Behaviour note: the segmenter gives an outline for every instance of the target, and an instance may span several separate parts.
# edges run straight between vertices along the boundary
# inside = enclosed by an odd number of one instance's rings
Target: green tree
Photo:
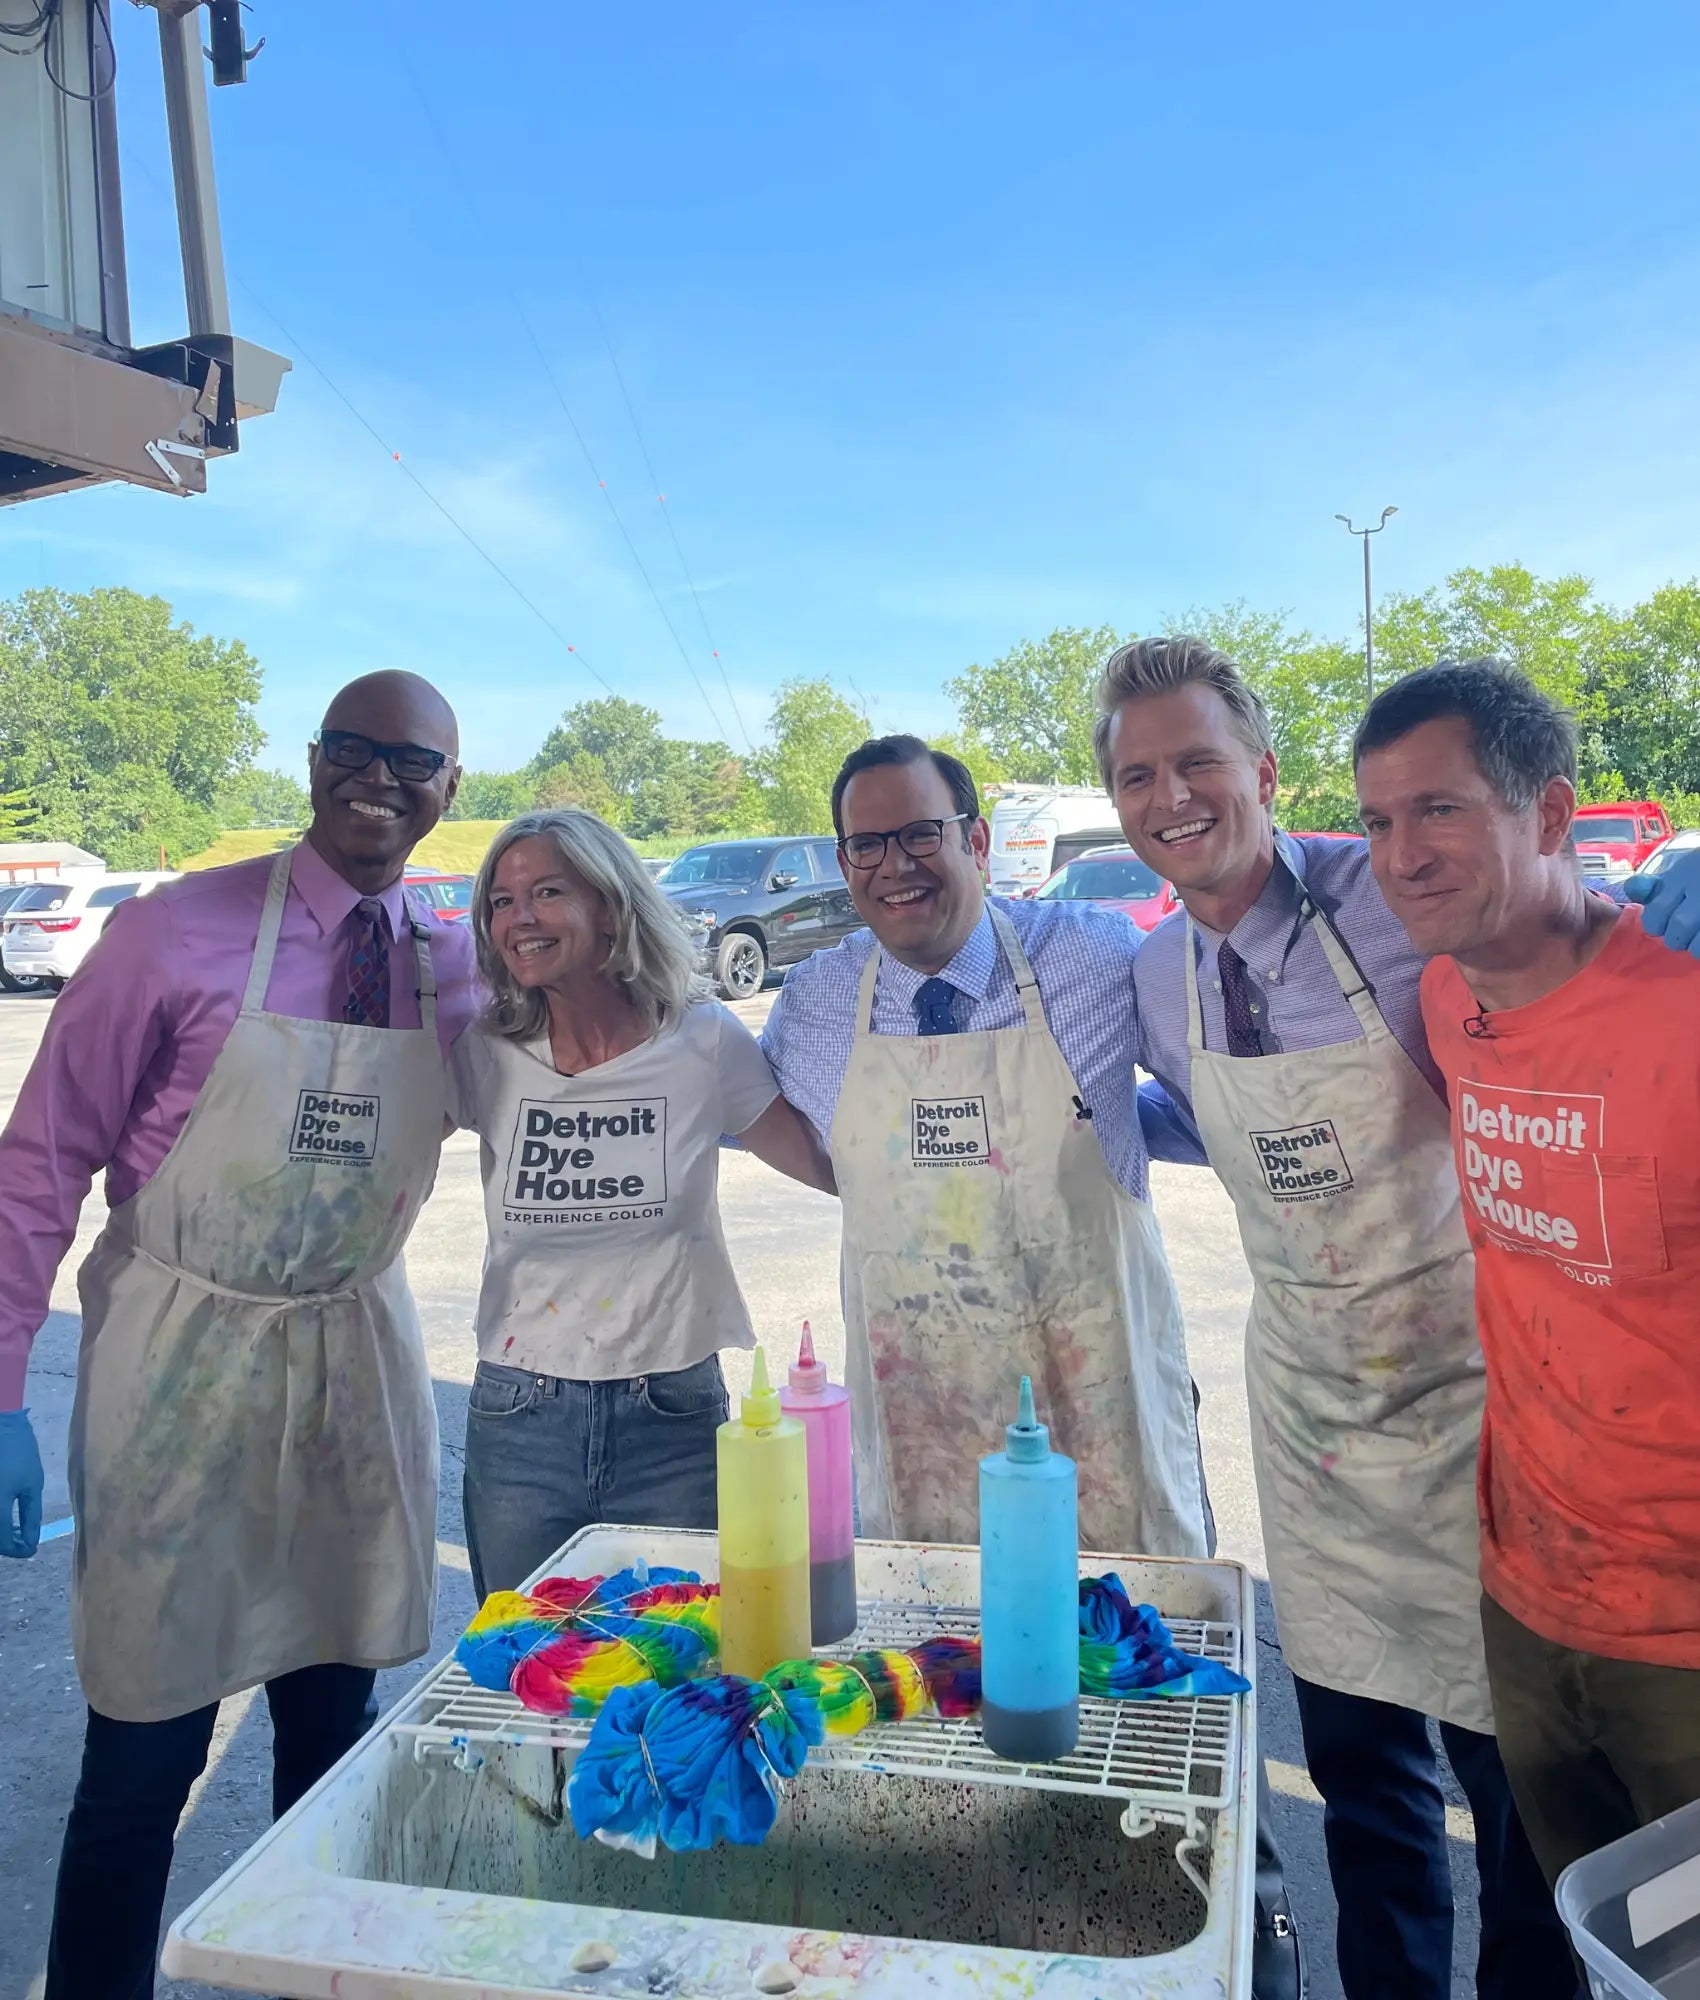
[[[657,777],[666,756],[659,712],[621,697],[607,697],[575,704],[549,734],[528,768],[537,777],[584,754],[598,759],[607,784],[620,809],[617,823],[624,825],[626,815],[645,784]]]
[[[0,841],[13,842],[23,841],[38,837],[41,824],[41,816],[27,792],[22,790],[0,793]]]
[[[1412,596],[1395,595],[1383,600],[1375,612],[1377,683],[1446,658],[1497,657],[1517,667],[1551,698],[1569,709],[1583,726],[1599,718],[1590,684],[1595,664],[1613,650],[1621,640],[1622,620],[1594,598],[1591,581],[1577,574],[1542,580],[1520,564],[1501,564],[1486,570],[1465,567],[1448,576],[1443,587]]]
[[[981,742],[1010,778],[1026,782],[1091,783],[1098,777],[1091,742],[1096,687],[1105,660],[1120,642],[1112,627],[1068,628],[1053,631],[1043,642],[1023,641],[988,666],[973,664],[944,685],[956,703],[965,735]]]
[[[842,696],[826,679],[788,679],[779,689],[769,721],[770,742],[751,762],[765,788],[767,817],[773,830],[785,834],[815,834],[832,832],[830,801],[831,786],[845,758],[873,733],[865,712]]]
[[[958,731],[928,738],[931,748],[955,757],[966,765],[981,797],[983,810],[990,811],[985,802],[987,790],[992,785],[1009,781],[1012,773],[993,750],[979,737],[967,732]]]
[[[534,804],[540,808],[573,805],[581,806],[618,826],[622,824],[622,803],[615,793],[601,759],[592,753],[579,749],[544,772],[535,782]]]
[[[1619,625],[1615,645],[1597,662],[1591,678],[1589,708],[1598,718],[1592,796],[1601,799],[1700,792],[1700,580],[1666,586],[1632,609]],[[1615,778],[1620,790],[1600,789]]]
[[[219,787],[213,807],[221,828],[282,828],[294,831],[304,828],[311,817],[311,803],[307,789],[295,778],[275,770],[256,767],[236,774]]]
[[[260,694],[260,670],[244,645],[199,634],[174,618],[166,601],[117,588],[77,595],[43,588],[0,603],[0,790],[26,790],[41,811],[41,837],[73,840],[120,868],[156,865],[162,846],[170,862],[207,845],[217,832],[216,804],[221,786],[251,763],[262,738],[251,711]]]
[[[446,817],[452,820],[510,820],[532,809],[536,802],[538,781],[529,771],[499,772],[464,772],[455,798]]]

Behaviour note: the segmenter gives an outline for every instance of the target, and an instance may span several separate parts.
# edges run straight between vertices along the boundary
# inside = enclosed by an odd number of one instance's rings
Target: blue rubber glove
[[[0,1557],[29,1558],[36,1553],[40,1537],[44,1476],[36,1439],[26,1411],[0,1412]]]
[[[1625,885],[1627,900],[1642,906],[1642,928],[1650,935],[1661,938],[1669,948],[1700,958],[1700,848],[1685,849],[1656,876],[1632,876]]]

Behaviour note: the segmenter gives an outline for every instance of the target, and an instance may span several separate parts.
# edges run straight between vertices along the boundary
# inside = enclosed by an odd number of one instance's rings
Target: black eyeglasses
[[[925,858],[938,852],[943,842],[943,828],[966,820],[971,816],[960,812],[945,818],[919,819],[900,828],[884,832],[861,832],[840,838],[838,847],[848,865],[862,871],[874,870],[884,860],[889,842],[895,839],[902,851],[914,858]]]
[[[375,758],[382,758],[396,779],[411,782],[426,782],[438,775],[450,759],[446,753],[410,743],[384,743],[355,732],[325,729],[318,732],[313,739],[329,762],[338,767],[352,771],[364,770]]]

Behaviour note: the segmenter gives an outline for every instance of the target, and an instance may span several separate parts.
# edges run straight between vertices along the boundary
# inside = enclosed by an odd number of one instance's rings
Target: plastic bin
[[[1595,2000],[1700,2000],[1700,1804],[1700,1800],[1570,1865],[1557,1885],[1558,1909],[1585,1964]]]

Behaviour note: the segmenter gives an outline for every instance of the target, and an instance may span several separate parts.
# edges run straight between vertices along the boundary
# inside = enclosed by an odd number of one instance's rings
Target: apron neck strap
[[[427,922],[421,920],[408,902],[405,887],[403,891],[403,907],[413,940],[419,984],[418,990],[422,1032],[431,1033],[435,1031],[437,985],[429,941],[430,934]]]
[[[1045,1034],[1049,1033],[1036,980],[1012,922],[1006,913],[994,904],[987,903],[986,908],[996,937],[1009,964],[1029,1027]]]
[[[270,873],[251,965],[240,1013],[250,1016],[263,1012],[277,946],[295,851],[292,846],[276,854]]]
[[[1205,1051],[1201,1003],[1198,990],[1201,968],[1198,961],[1197,932],[1191,912],[1186,911],[1184,961],[1188,1024],[1188,1050],[1193,1057]]]
[[[1277,852],[1276,867],[1285,872],[1297,891],[1300,922],[1309,922],[1346,1002],[1351,1007],[1366,1040],[1372,1041],[1389,1032],[1374,997],[1372,987],[1330,919],[1293,870]],[[1188,1049],[1194,1055],[1205,1051],[1202,1014],[1198,985],[1201,968],[1198,961],[1197,932],[1191,912],[1187,912],[1185,957],[1188,1016]]]
[[[276,953],[295,850],[287,847],[275,857],[270,874],[253,956],[240,1012],[248,1017],[263,1012]],[[417,917],[403,889],[403,907],[414,947],[422,1031],[435,1032],[437,987],[427,924]]]
[[[883,956],[882,949],[876,940],[870,953],[860,981],[854,1028],[857,1037],[868,1037],[872,1032],[872,1010],[878,975]]]

